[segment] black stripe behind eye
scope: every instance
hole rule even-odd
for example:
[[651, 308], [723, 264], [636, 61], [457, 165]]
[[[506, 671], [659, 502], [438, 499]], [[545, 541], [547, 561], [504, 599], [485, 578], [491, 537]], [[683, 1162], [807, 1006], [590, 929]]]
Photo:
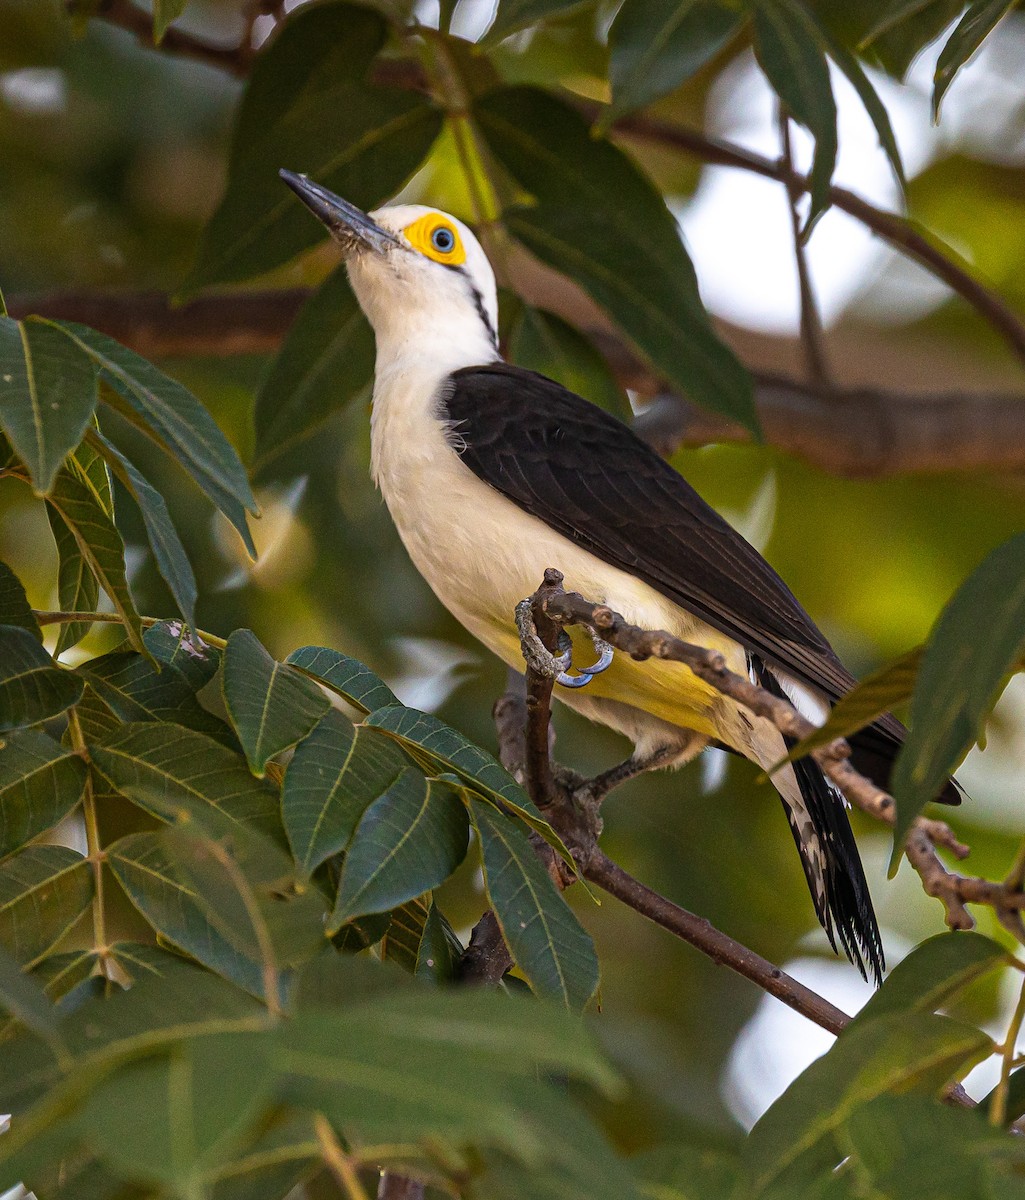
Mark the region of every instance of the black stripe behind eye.
[[468, 286], [478, 314], [487, 331], [491, 344], [498, 351], [498, 337], [484, 303], [483, 295], [474, 283], [472, 278], [462, 265], [442, 263], [447, 269], [460, 275], [465, 281]]

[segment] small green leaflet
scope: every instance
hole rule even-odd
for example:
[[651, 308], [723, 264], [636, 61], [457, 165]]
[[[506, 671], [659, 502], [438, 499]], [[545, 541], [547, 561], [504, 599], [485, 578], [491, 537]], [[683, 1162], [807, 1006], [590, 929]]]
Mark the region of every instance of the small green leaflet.
[[29, 604], [24, 588], [14, 571], [5, 563], [0, 560], [0, 624], [24, 627], [42, 644], [42, 632]]
[[314, 646], [306, 646], [293, 651], [285, 662], [319, 681], [365, 714], [393, 705], [400, 705], [400, 701], [381, 679], [360, 661], [330, 648]]
[[943, 97], [959, 72], [965, 66], [1003, 17], [1015, 7], [1015, 0], [977, 0], [971, 3], [942, 49], [936, 64], [932, 102], [933, 120], [937, 122]]
[[0, 731], [33, 725], [62, 712], [77, 702], [82, 695], [83, 683], [69, 672], [57, 666], [34, 635], [22, 626], [0, 625]]
[[89, 863], [80, 853], [63, 846], [35, 845], [27, 847], [0, 864], [0, 946], [22, 966], [31, 966], [47, 954], [75, 923], [90, 904], [93, 893], [93, 878]]
[[0, 766], [0, 859], [13, 852], [58, 823], [80, 802], [88, 768], [81, 757], [38, 730], [23, 729], [4, 735]]

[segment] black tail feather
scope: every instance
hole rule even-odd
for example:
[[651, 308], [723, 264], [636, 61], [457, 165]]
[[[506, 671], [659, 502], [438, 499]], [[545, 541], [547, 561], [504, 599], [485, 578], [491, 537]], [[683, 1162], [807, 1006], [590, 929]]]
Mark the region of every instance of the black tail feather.
[[[818, 917], [835, 952], [838, 939], [846, 955], [866, 979], [871, 974], [877, 984], [881, 982], [884, 964], [881, 939], [865, 875], [842, 796], [832, 787], [813, 758], [802, 758], [793, 765], [806, 813], [795, 813], [784, 799], [784, 805]], [[751, 663], [757, 683], [774, 694], [787, 698], [777, 678], [760, 659], [752, 655]], [[788, 749], [795, 743], [787, 739]]]

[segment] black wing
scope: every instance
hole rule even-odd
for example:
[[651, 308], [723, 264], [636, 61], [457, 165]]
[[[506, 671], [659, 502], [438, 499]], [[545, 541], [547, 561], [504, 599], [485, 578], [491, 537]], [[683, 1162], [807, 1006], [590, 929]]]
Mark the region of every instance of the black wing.
[[[836, 701], [857, 682], [779, 576], [748, 542], [719, 516], [670, 465], [620, 421], [544, 376], [504, 363], [456, 370], [440, 398], [441, 416], [452, 422], [463, 462], [482, 480], [568, 538], [637, 577], [758, 655]], [[882, 784], [906, 730], [893, 716], [887, 714], [856, 739], [867, 771]], [[958, 802], [953, 788], [942, 798]]]

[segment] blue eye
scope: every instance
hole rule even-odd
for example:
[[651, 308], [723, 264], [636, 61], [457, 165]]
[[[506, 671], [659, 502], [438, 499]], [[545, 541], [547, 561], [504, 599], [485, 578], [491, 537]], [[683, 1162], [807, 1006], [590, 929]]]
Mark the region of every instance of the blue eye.
[[451, 230], [444, 226], [440, 226], [434, 230], [431, 236], [431, 243], [436, 250], [442, 253], [448, 253], [453, 250], [455, 243], [454, 235]]

